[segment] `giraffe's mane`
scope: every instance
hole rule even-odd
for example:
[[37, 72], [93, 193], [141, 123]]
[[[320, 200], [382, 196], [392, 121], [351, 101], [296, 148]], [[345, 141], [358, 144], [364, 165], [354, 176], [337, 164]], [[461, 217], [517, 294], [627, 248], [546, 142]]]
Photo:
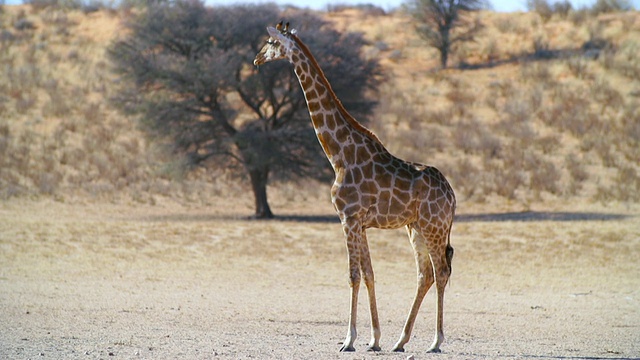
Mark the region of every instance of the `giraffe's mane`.
[[311, 65], [315, 68], [319, 75], [321, 80], [328, 91], [330, 96], [335, 103], [340, 113], [351, 126], [355, 129], [381, 145], [383, 145], [379, 138], [369, 129], [356, 120], [344, 107], [342, 103], [333, 90], [321, 67], [319, 65], [317, 61], [307, 46], [296, 36], [294, 31], [289, 32], [290, 37], [295, 41], [298, 46], [311, 62]]

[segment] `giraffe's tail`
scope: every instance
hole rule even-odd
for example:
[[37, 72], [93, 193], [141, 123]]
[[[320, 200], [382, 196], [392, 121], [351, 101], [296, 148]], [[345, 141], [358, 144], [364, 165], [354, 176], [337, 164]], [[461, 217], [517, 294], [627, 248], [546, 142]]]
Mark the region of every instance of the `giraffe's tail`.
[[452, 260], [454, 253], [454, 248], [449, 244], [448, 243], [446, 250], [446, 259], [449, 272], [449, 275], [451, 275], [452, 271]]
[[452, 270], [452, 260], [454, 253], [454, 249], [450, 244], [450, 240], [451, 224], [449, 230], [448, 234], [447, 245], [445, 253], [446, 260], [449, 272], [449, 276], [451, 276]]

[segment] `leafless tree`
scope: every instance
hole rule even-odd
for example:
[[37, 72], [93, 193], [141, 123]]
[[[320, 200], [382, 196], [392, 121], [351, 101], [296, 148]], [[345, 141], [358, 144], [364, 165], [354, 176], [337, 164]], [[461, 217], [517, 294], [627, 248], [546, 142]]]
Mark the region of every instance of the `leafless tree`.
[[[409, 0], [407, 5], [409, 11], [417, 21], [417, 31], [420, 36], [425, 39], [430, 46], [436, 48], [440, 54], [440, 63], [442, 68], [446, 68], [449, 56], [453, 45], [458, 42], [473, 40], [474, 37], [482, 27], [481, 23], [476, 19], [471, 19], [469, 13], [487, 7], [485, 0]], [[457, 32], [453, 30], [457, 28]]]
[[112, 100], [119, 109], [141, 115], [143, 126], [149, 134], [169, 141], [177, 153], [185, 157], [190, 165], [221, 168], [249, 178], [255, 198], [255, 218], [274, 217], [267, 200], [267, 185], [270, 180], [294, 180], [309, 177], [331, 179], [331, 170], [317, 143], [297, 78], [285, 63], [257, 69], [252, 64], [253, 58], [265, 41], [266, 27], [283, 18], [290, 19], [316, 54], [333, 86], [349, 110], [365, 118], [372, 110], [374, 103], [365, 99], [364, 92], [376, 88], [379, 66], [376, 60], [364, 60], [359, 51], [365, 42], [359, 33], [339, 33], [318, 17], [307, 11], [289, 9], [285, 14], [276, 5], [253, 5], [209, 8], [199, 1], [152, 2], [128, 23], [129, 35], [111, 45], [110, 57], [123, 81], [123, 91]]

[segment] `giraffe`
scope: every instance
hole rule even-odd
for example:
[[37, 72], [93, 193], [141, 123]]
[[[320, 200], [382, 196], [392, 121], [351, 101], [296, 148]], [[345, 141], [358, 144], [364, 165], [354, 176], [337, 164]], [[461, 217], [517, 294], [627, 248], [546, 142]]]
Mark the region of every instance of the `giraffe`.
[[357, 307], [360, 282], [364, 280], [368, 293], [371, 322], [371, 339], [367, 349], [371, 351], [380, 351], [380, 327], [375, 292], [374, 274], [365, 230], [369, 228], [387, 229], [405, 227], [414, 251], [417, 270], [417, 290], [400, 338], [393, 347], [393, 351], [403, 352], [405, 344], [409, 341], [416, 317], [423, 299], [429, 289], [435, 281], [437, 294], [436, 332], [429, 352], [440, 352], [440, 345], [444, 339], [443, 326], [443, 304], [445, 287], [450, 276], [453, 250], [450, 244], [450, 233], [456, 205], [454, 192], [442, 173], [433, 167], [405, 161], [390, 154], [375, 134], [362, 125], [348, 113], [333, 91], [329, 82], [308, 48], [297, 35], [296, 30], [280, 23], [275, 27], [267, 27], [269, 39], [254, 60], [254, 65], [258, 66], [271, 61], [287, 59], [292, 63], [305, 97], [313, 126], [320, 144], [335, 172], [335, 180], [331, 189], [331, 200], [340, 219], [346, 240], [349, 270], [350, 302], [350, 312], [346, 337], [340, 351], [355, 351]]

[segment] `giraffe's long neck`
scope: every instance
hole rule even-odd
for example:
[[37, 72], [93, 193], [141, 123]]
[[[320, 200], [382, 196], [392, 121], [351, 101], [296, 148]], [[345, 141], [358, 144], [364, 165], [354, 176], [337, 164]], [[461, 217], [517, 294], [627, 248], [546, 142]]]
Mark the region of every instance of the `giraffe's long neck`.
[[346, 166], [355, 160], [355, 149], [367, 142], [372, 146], [384, 147], [374, 134], [359, 123], [347, 112], [333, 91], [322, 70], [306, 46], [296, 37], [295, 40], [299, 48], [293, 48], [290, 61], [294, 64], [294, 69], [303, 90], [312, 122], [319, 141], [327, 157], [335, 169]]

